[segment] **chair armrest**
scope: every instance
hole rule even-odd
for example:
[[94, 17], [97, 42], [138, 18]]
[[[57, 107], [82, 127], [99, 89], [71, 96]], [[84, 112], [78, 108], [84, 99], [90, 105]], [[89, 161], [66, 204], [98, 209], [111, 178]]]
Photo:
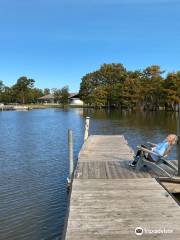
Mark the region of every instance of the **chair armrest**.
[[144, 148], [140, 146], [138, 146], [136, 147], [144, 152], [152, 154], [155, 156], [157, 156], [161, 158], [162, 158], [162, 156], [148, 149]]
[[149, 142], [146, 142], [153, 147], [157, 146], [157, 144]]

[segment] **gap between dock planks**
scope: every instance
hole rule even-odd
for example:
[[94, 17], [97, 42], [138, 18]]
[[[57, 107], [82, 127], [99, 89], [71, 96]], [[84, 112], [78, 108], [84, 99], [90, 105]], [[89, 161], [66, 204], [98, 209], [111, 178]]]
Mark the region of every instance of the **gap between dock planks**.
[[108, 240], [125, 239], [140, 239], [135, 233], [135, 227], [142, 227], [145, 231], [146, 229], [153, 230], [163, 229], [172, 230], [172, 233], [166, 234], [152, 234], [144, 233], [143, 239], [180, 239], [180, 230], [179, 226], [180, 214], [180, 210], [178, 205], [159, 183], [153, 178], [155, 174], [146, 170], [137, 171], [129, 167], [128, 162], [133, 159], [133, 151], [129, 146], [123, 135], [113, 135], [109, 136], [99, 135], [94, 135], [89, 137], [83, 146], [79, 154], [77, 167], [75, 173], [75, 177], [73, 182], [69, 210], [69, 215], [66, 233], [66, 240], [95, 240], [103, 239]]

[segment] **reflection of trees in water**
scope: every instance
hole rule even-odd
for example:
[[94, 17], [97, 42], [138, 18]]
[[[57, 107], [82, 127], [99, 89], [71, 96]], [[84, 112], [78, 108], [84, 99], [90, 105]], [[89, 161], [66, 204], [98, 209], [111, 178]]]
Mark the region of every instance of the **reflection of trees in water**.
[[83, 114], [83, 116], [89, 116], [93, 119], [100, 120], [110, 120], [118, 122], [123, 126], [135, 127], [140, 128], [158, 128], [163, 130], [164, 129], [171, 132], [176, 132], [177, 130], [177, 120], [178, 118], [177, 113], [161, 111], [157, 112], [134, 112], [115, 110], [108, 110], [104, 109], [98, 110], [90, 108], [88, 109], [84, 109]]
[[[156, 143], [160, 142], [170, 133], [176, 133], [177, 129], [177, 114], [172, 112], [166, 112], [162, 111], [154, 112], [134, 112], [113, 110], [109, 110], [103, 109], [99, 110], [91, 108], [83, 109], [83, 117], [89, 116], [91, 117], [90, 124], [90, 134], [120, 134], [124, 135], [131, 147], [136, 151], [136, 146], [142, 143], [149, 141]], [[177, 159], [176, 146], [173, 150], [169, 157], [171, 159]]]

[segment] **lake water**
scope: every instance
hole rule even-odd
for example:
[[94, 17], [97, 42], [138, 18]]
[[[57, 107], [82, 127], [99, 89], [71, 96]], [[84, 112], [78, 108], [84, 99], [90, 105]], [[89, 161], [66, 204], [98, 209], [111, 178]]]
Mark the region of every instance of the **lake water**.
[[[85, 110], [76, 108], [68, 110], [49, 109], [43, 110], [34, 110], [26, 112], [0, 112], [0, 239], [5, 240], [51, 240], [60, 239], [63, 227], [67, 203], [66, 179], [68, 175], [68, 153], [67, 134], [68, 128], [72, 128], [74, 135], [74, 155], [76, 159], [83, 141], [84, 127], [84, 120], [87, 115], [91, 117], [90, 124], [90, 134], [123, 134], [134, 150], [139, 143], [143, 143], [147, 141], [158, 142], [165, 138], [168, 133], [176, 133], [177, 114], [160, 112], [161, 113], [131, 113], [116, 111]], [[172, 159], [177, 159], [177, 152], [175, 148], [170, 157]]]

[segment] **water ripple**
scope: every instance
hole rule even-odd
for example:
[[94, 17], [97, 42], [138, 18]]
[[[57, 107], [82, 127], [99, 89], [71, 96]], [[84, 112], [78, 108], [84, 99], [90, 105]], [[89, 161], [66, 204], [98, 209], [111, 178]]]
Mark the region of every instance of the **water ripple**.
[[[177, 119], [175, 115], [171, 114], [160, 113], [155, 115], [139, 113], [140, 114], [124, 113], [117, 111], [112, 112], [76, 109], [68, 110], [50, 110], [35, 110], [27, 112], [0, 112], [0, 134], [1, 138], [0, 151], [0, 239], [5, 240], [59, 240], [63, 229], [63, 225], [66, 211], [67, 198], [66, 183], [66, 178], [68, 174], [68, 153], [67, 134], [68, 128], [72, 128], [74, 135], [74, 149], [75, 159], [77, 159], [77, 155], [83, 140], [84, 117], [88, 115], [91, 117], [90, 126], [90, 134], [124, 134], [131, 146], [135, 149], [136, 145], [142, 142], [149, 140], [153, 142], [157, 142], [164, 138], [169, 132], [176, 132], [176, 123]], [[177, 158], [176, 149], [175, 149], [170, 158]]]

